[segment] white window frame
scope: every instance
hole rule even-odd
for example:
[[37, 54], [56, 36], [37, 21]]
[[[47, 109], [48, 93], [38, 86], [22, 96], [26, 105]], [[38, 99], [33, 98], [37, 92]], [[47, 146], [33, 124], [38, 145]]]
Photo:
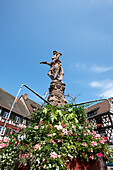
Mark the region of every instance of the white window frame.
[[20, 117], [16, 116], [15, 117], [15, 123], [20, 123]]
[[23, 119], [22, 124], [26, 124], [26, 119]]
[[[6, 119], [8, 119], [9, 115], [9, 113], [5, 111], [3, 114], [3, 118]], [[4, 115], [5, 115], [5, 116], [4, 117]]]
[[0, 108], [0, 116], [2, 112], [2, 108]]
[[4, 136], [6, 129], [6, 127], [0, 126], [0, 134]]

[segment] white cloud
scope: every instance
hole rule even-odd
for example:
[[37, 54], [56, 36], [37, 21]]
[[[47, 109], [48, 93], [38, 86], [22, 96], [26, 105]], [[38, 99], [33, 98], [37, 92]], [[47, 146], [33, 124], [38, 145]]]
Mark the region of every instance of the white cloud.
[[91, 87], [97, 87], [98, 88], [103, 87], [103, 83], [96, 81], [92, 82], [90, 84]]
[[89, 69], [94, 72], [99, 73], [105, 72], [113, 69], [113, 66], [107, 67], [95, 66], [93, 66]]
[[97, 3], [103, 3], [112, 4], [113, 2], [113, 0], [91, 0], [91, 2], [95, 3], [99, 2]]
[[77, 63], [73, 66], [79, 70], [87, 70], [87, 68], [85, 64], [83, 64]]
[[112, 88], [108, 90], [107, 90], [100, 94], [100, 96], [103, 96], [107, 98], [113, 97], [113, 88]]
[[98, 96], [107, 98], [112, 97], [113, 97], [113, 80], [106, 80], [102, 81], [96, 81], [90, 82], [89, 86], [90, 84], [90, 87], [97, 88], [101, 89], [100, 90], [100, 94], [99, 92]]
[[113, 69], [113, 66], [106, 67], [104, 66], [98, 66], [96, 65], [88, 66], [84, 64], [83, 64], [78, 63], [74, 65], [74, 67], [81, 71], [89, 71], [97, 73], [103, 73]]

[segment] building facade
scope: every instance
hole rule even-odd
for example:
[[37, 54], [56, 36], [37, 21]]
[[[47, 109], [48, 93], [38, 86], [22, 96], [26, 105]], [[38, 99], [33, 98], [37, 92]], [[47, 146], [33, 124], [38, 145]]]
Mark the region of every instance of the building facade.
[[89, 107], [85, 109], [85, 114], [86, 112], [89, 121], [92, 125], [94, 130], [102, 136], [104, 135], [104, 136], [108, 137], [109, 141], [109, 143], [113, 144], [112, 143], [113, 141], [112, 137], [113, 139], [113, 98], [109, 98], [108, 100], [105, 100]]
[[[0, 89], [0, 135], [2, 136], [6, 136], [13, 133], [19, 129], [19, 128], [27, 125], [30, 118], [31, 113], [36, 110], [37, 107], [42, 107], [39, 104], [28, 98], [27, 99], [27, 94], [21, 96], [20, 99], [17, 100], [11, 113], [10, 118], [9, 115], [9, 112], [14, 101], [15, 97], [10, 94], [1, 88]], [[6, 120], [6, 125], [4, 128], [4, 124]], [[9, 117], [9, 119], [7, 118]]]

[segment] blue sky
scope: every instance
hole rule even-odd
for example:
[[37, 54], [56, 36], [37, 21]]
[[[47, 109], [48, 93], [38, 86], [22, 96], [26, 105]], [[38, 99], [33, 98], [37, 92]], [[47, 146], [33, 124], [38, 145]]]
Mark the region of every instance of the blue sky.
[[[113, 0], [40, 0], [7, 0], [3, 1], [1, 0], [0, 3], [0, 74], [0, 87], [15, 96], [22, 83], [26, 84], [43, 96], [48, 90], [51, 81], [47, 74], [50, 66], [40, 65], [40, 61], [46, 61], [50, 62], [53, 54], [53, 50], [56, 50], [62, 53], [61, 59], [63, 68], [65, 73], [63, 80], [66, 84], [65, 94], [69, 94], [76, 98], [77, 95], [77, 102], [81, 102], [91, 100], [103, 98], [113, 97]], [[27, 92], [29, 97], [40, 103], [38, 98], [23, 87], [20, 95]]]

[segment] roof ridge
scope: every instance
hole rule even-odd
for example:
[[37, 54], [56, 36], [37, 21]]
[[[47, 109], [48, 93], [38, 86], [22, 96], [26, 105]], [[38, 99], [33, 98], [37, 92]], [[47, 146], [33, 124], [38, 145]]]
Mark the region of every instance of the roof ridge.
[[2, 91], [6, 93], [12, 97], [16, 98], [14, 97], [16, 96], [14, 96], [0, 87], [0, 91]]

